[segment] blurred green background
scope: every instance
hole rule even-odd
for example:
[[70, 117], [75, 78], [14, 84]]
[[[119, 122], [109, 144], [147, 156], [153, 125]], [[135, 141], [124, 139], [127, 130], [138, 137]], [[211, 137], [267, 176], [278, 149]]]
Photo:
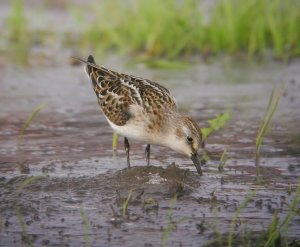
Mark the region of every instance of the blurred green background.
[[79, 55], [91, 52], [99, 56], [114, 53], [128, 56], [132, 59], [146, 61], [151, 65], [163, 66], [172, 65], [180, 65], [179, 61], [194, 62], [199, 58], [216, 57], [229, 54], [239, 59], [258, 59], [273, 58], [285, 61], [300, 55], [300, 0], [216, 0], [212, 1], [204, 0], [163, 0], [126, 0], [58, 1], [14, 0], [1, 3], [0, 20], [1, 34], [0, 50], [2, 56], [6, 56], [11, 60], [20, 64], [28, 64], [31, 56], [36, 55], [41, 57], [53, 54], [53, 51], [58, 52], [70, 51]]

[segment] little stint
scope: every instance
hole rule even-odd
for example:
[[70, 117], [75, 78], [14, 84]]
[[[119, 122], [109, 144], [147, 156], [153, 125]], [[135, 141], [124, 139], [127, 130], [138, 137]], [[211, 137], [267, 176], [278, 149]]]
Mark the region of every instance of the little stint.
[[191, 158], [199, 174], [202, 175], [201, 165], [197, 150], [202, 146], [202, 138], [201, 131], [197, 123], [193, 119], [178, 112], [175, 100], [171, 95], [168, 89], [150, 80], [138, 77], [115, 72], [104, 67], [96, 65], [94, 58], [90, 55], [86, 61], [76, 58], [86, 64], [85, 70], [91, 82], [101, 108], [110, 126], [119, 134], [124, 136], [124, 143], [127, 159], [127, 166], [130, 167], [130, 160], [129, 156], [130, 146], [127, 138], [131, 138], [146, 143], [146, 155], [147, 165], [149, 165], [150, 155], [150, 144], [154, 144], [168, 147]]

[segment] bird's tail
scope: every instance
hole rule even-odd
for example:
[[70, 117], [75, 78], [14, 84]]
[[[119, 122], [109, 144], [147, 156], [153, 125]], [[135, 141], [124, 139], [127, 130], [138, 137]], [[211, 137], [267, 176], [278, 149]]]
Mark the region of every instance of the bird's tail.
[[82, 59], [76, 57], [72, 57], [72, 58], [77, 60], [85, 64], [86, 64], [85, 69], [85, 71], [88, 77], [92, 83], [93, 88], [98, 98], [100, 97], [100, 95], [106, 86], [109, 80], [110, 79], [103, 79], [106, 78], [115, 78], [117, 77], [117, 73], [107, 69], [104, 67], [100, 66], [96, 64], [93, 56], [89, 55], [86, 61]]
[[101, 67], [96, 64], [95, 61], [94, 57], [91, 55], [89, 55], [86, 61], [80, 58], [71, 56], [71, 58], [79, 61], [85, 64], [86, 64], [85, 70], [88, 75], [89, 76], [92, 71], [92, 68], [101, 69]]
[[93, 85], [94, 90], [96, 90], [98, 83], [96, 78], [94, 75], [96, 71], [100, 71], [103, 70], [103, 67], [100, 66], [95, 63], [95, 60], [93, 56], [91, 55], [89, 55], [86, 61], [80, 58], [76, 57], [70, 57], [81, 62], [85, 64], [86, 64], [85, 69], [85, 71], [88, 77], [92, 83]]

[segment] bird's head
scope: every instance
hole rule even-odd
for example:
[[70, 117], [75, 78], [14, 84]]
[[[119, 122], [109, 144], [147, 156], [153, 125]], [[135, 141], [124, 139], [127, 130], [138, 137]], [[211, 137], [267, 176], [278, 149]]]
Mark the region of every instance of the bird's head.
[[202, 175], [201, 164], [200, 159], [198, 155], [198, 151], [202, 144], [202, 140], [201, 129], [195, 121], [189, 117], [184, 116], [180, 116], [175, 127], [175, 132], [172, 133], [173, 139], [169, 144], [169, 147], [176, 151], [184, 154], [191, 158], [199, 174]]

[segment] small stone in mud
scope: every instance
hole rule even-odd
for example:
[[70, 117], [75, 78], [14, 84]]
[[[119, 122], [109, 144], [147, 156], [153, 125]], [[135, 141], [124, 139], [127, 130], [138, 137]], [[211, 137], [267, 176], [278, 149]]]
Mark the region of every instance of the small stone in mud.
[[29, 220], [25, 222], [27, 224], [25, 225], [29, 225], [28, 226], [32, 224], [33, 221], [31, 220]]
[[120, 217], [112, 217], [109, 221], [113, 226], [117, 227], [121, 225], [124, 221], [124, 219]]
[[7, 227], [10, 225], [10, 222], [6, 219], [4, 223], [4, 226]]
[[98, 224], [97, 226], [96, 224], [97, 229], [102, 229], [103, 227], [103, 226]]
[[148, 198], [144, 200], [143, 209], [145, 212], [149, 212], [153, 210], [158, 210], [159, 208], [159, 204], [157, 200], [153, 198]]
[[258, 209], [262, 209], [263, 200], [261, 199], [257, 199], [259, 200], [255, 201], [255, 207], [260, 208]]
[[39, 221], [40, 219], [38, 214], [34, 214], [33, 219], [35, 221]]
[[50, 240], [46, 239], [44, 239], [43, 241], [42, 239], [42, 244], [45, 245], [49, 245], [50, 244]]
[[22, 162], [18, 164], [18, 168], [20, 172], [20, 173], [25, 174], [29, 174], [30, 172], [30, 170], [29, 165], [24, 162]]
[[199, 233], [202, 233], [207, 229], [204, 224], [205, 224], [205, 220], [203, 220], [199, 223], [196, 223], [196, 228], [198, 229]]
[[23, 243], [27, 244], [31, 246], [32, 245], [32, 241], [33, 243], [37, 238], [38, 236], [36, 234], [33, 234], [29, 235], [22, 235], [21, 239]]
[[272, 214], [274, 214], [275, 213], [275, 209], [272, 207], [271, 203], [268, 203], [267, 206], [268, 212]]
[[295, 82], [295, 79], [293, 78], [289, 81], [291, 85], [292, 83], [294, 86]]

